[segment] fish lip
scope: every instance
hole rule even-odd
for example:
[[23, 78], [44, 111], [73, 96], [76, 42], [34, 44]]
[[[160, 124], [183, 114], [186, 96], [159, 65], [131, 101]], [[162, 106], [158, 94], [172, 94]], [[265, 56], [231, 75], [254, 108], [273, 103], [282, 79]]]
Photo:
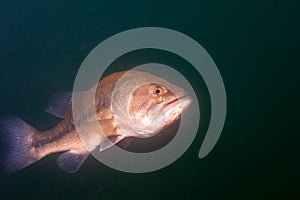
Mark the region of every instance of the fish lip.
[[181, 97], [170, 100], [165, 103], [165, 106], [167, 106], [171, 104], [176, 102], [181, 101], [184, 99], [187, 99], [191, 104], [192, 100], [191, 96], [187, 95], [184, 95], [182, 96]]

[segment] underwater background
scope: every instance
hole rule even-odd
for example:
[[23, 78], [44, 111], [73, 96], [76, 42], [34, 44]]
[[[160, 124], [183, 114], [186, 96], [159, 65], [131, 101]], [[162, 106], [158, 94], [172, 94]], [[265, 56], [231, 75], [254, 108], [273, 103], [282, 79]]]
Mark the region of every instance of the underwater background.
[[93, 48], [110, 36], [129, 29], [152, 26], [174, 29], [191, 37], [203, 46], [213, 59], [218, 67], [223, 79], [227, 94], [227, 117], [222, 134], [216, 146], [205, 158], [199, 160], [198, 155], [209, 121], [210, 111], [210, 101], [205, 84], [189, 63], [170, 53], [157, 50], [140, 50], [123, 56], [112, 64], [106, 74], [150, 62], [164, 63], [183, 73], [190, 82], [199, 96], [201, 119], [199, 130], [194, 142], [181, 158], [167, 167], [157, 171], [141, 174], [133, 174], [117, 171], [102, 164], [90, 156], [76, 174], [68, 174], [60, 170], [56, 165], [57, 154], [50, 155], [29, 167], [9, 176], [0, 176], [0, 199], [252, 199], [300, 199], [299, 188], [299, 135], [297, 106], [299, 106], [299, 52], [299, 18], [296, 14], [298, 5], [294, 2], [270, 0], [236, 1], [138, 1], [134, 2], [122, 1], [117, 2], [99, 1], [67, 1], [31, 0], [8, 1], [0, 0], [0, 115], [11, 114], [19, 117], [40, 130], [46, 130], [56, 125], [60, 120], [45, 112], [49, 97], [58, 92], [72, 90], [77, 71], [84, 59]]

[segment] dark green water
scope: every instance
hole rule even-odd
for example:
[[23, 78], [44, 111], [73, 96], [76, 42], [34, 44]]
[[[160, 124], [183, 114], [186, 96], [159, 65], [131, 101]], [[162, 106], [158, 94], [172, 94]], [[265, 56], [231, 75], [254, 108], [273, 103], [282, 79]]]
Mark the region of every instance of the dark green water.
[[0, 179], [0, 199], [233, 199], [299, 199], [299, 152], [297, 118], [296, 107], [299, 103], [299, 84], [294, 75], [298, 76], [299, 38], [299, 18], [296, 14], [297, 5], [281, 1], [224, 1], [162, 2], [158, 1], [106, 3], [100, 1], [80, 3], [72, 1], [57, 2], [43, 1], [0, 1], [0, 114], [13, 114], [25, 120], [38, 129], [44, 130], [52, 127], [60, 121], [43, 111], [52, 93], [71, 90], [78, 69], [82, 61], [92, 49], [105, 39], [124, 30], [147, 26], [165, 27], [179, 31], [193, 38], [205, 48], [217, 64], [225, 84], [228, 100], [228, 112], [224, 129], [219, 141], [211, 153], [203, 159], [198, 159], [197, 155], [205, 134], [210, 114], [210, 104], [205, 85], [189, 64], [173, 55], [159, 51], [137, 51], [118, 59], [109, 70], [118, 70], [149, 62], [159, 62], [167, 64], [181, 71], [191, 82], [195, 90], [202, 98], [200, 104], [202, 121], [195, 141], [185, 154], [171, 165], [161, 170], [144, 174], [129, 174], [108, 168], [90, 156], [77, 174], [67, 174], [58, 169], [55, 162], [57, 155], [51, 155], [31, 166], [15, 174]]

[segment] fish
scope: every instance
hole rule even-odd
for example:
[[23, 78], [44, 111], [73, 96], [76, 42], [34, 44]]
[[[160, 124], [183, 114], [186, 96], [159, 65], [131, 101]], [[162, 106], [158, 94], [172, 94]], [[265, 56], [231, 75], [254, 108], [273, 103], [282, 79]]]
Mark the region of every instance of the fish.
[[[4, 139], [4, 158], [2, 164], [4, 174], [12, 174], [28, 166], [53, 153], [61, 152], [57, 159], [57, 164], [60, 169], [66, 172], [71, 173], [77, 172], [92, 151], [96, 150], [103, 151], [111, 147], [125, 138], [135, 137], [142, 138], [151, 137], [167, 127], [173, 122], [180, 117], [184, 110], [186, 110], [192, 102], [192, 98], [181, 88], [169, 82], [164, 79], [146, 72], [131, 70], [112, 73], [103, 78], [96, 84], [86, 91], [80, 92], [63, 92], [56, 94], [50, 98], [48, 107], [46, 111], [54, 116], [63, 119], [56, 126], [51, 129], [44, 131], [37, 130], [32, 126], [17, 117], [10, 115], [5, 117], [0, 121], [1, 135]], [[94, 100], [94, 104], [90, 103]]]

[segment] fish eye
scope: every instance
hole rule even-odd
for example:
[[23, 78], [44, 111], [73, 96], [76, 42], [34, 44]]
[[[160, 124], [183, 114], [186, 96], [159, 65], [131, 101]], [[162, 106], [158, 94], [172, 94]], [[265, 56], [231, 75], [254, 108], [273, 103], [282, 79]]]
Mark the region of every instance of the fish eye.
[[163, 91], [161, 87], [158, 86], [154, 88], [153, 93], [156, 95], [158, 95], [162, 94]]

